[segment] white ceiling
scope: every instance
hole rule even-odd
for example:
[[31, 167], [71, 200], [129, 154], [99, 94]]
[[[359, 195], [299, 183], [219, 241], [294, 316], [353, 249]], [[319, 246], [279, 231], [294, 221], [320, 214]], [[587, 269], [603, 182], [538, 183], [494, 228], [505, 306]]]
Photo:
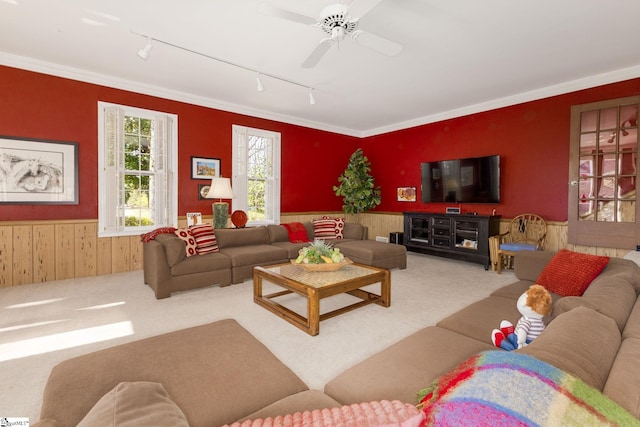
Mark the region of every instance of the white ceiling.
[[[637, 44], [640, 0], [383, 0], [360, 20], [358, 28], [403, 44], [404, 50], [391, 58], [347, 39], [332, 48], [313, 69], [304, 69], [299, 65], [324, 35], [320, 29], [258, 13], [258, 0], [0, 0], [0, 64], [34, 70], [207, 106], [357, 136], [368, 136], [611, 82], [640, 77], [640, 49]], [[271, 5], [315, 17], [333, 0], [268, 0]], [[147, 41], [141, 34], [244, 67], [251, 71], [157, 42], [145, 62], [135, 54]], [[261, 71], [265, 92], [256, 91], [256, 71]], [[317, 104], [310, 105], [307, 87], [313, 87]], [[268, 74], [300, 84], [292, 84], [268, 77]]]

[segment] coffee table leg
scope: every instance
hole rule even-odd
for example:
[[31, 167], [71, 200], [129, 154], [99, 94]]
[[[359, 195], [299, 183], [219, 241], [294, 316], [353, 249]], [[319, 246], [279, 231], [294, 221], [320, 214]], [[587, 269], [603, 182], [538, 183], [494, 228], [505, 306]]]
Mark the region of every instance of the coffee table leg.
[[389, 307], [391, 303], [391, 284], [390, 271], [385, 269], [385, 274], [383, 279], [381, 283], [381, 305], [385, 307]]
[[313, 336], [317, 335], [319, 334], [320, 312], [319, 301], [320, 303], [319, 295], [316, 289], [310, 288], [307, 295], [308, 303], [308, 311], [307, 315], [308, 329], [308, 333]]
[[262, 277], [255, 273], [254, 271], [253, 278], [253, 285], [254, 301], [257, 299], [262, 299]]

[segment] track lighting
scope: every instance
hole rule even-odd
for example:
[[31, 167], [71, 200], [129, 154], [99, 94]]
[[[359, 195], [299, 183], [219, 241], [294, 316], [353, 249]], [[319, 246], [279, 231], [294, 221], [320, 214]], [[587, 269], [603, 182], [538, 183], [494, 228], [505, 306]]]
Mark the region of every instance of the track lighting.
[[261, 80], [261, 76], [266, 76], [270, 79], [274, 79], [282, 82], [300, 87], [309, 90], [309, 102], [312, 106], [316, 104], [316, 100], [313, 92], [314, 88], [305, 84], [274, 75], [275, 74], [262, 73], [258, 70], [242, 65], [235, 63], [184, 47], [165, 40], [149, 37], [151, 36], [133, 31], [131, 33], [147, 38], [147, 43], [144, 48], [138, 51], [138, 56], [145, 60], [147, 59], [152, 48], [152, 42], [159, 43], [168, 46], [215, 61], [250, 72], [257, 74], [256, 79], [256, 87], [258, 92], [263, 92], [265, 88]]
[[139, 57], [145, 60], [147, 59], [152, 48], [152, 38], [148, 37], [146, 46], [140, 50], [137, 53]]
[[256, 76], [257, 86], [257, 91], [259, 92], [263, 92], [265, 90], [260, 78], [260, 77], [259, 73], [257, 77]]

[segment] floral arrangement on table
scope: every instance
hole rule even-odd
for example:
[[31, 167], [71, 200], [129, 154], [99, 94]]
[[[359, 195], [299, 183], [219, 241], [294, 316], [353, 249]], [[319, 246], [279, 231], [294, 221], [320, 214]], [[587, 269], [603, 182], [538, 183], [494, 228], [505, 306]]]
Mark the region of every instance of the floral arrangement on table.
[[305, 270], [312, 271], [328, 271], [337, 270], [343, 266], [352, 262], [349, 259], [344, 257], [339, 248], [335, 248], [329, 243], [322, 240], [316, 240], [309, 245], [299, 250], [299, 254], [297, 258], [291, 262], [294, 264], [301, 265]]

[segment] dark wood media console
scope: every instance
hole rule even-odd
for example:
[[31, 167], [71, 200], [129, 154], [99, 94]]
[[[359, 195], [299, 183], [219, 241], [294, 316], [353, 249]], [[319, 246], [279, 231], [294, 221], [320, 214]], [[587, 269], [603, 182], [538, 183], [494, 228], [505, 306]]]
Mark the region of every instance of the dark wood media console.
[[487, 270], [490, 265], [490, 257], [488, 237], [499, 234], [500, 220], [501, 216], [497, 215], [491, 216], [464, 214], [450, 214], [419, 212], [404, 212], [404, 245], [411, 251], [483, 264]]

